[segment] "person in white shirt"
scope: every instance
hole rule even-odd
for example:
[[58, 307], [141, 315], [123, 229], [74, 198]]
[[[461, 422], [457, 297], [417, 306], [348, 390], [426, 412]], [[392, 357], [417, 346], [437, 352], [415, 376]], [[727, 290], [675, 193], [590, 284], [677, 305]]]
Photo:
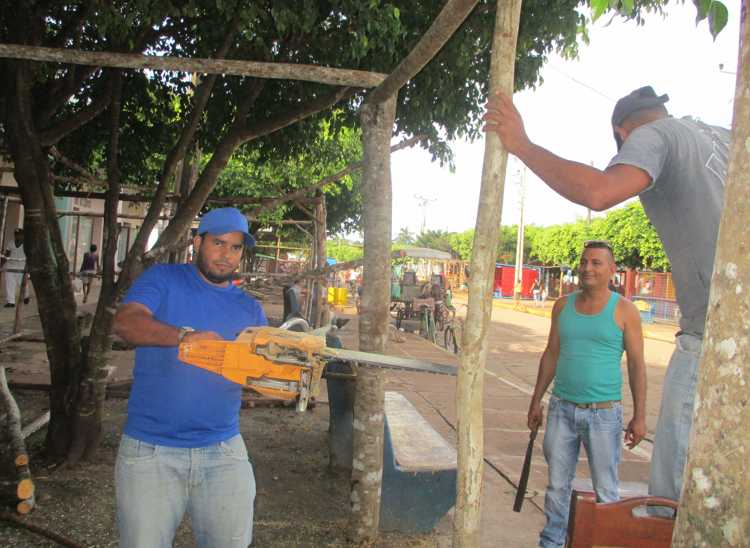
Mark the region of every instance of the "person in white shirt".
[[[16, 298], [20, 287], [26, 264], [26, 259], [23, 244], [23, 229], [18, 228], [14, 232], [14, 241], [5, 251], [3, 255], [3, 264], [5, 283], [6, 304], [4, 306], [8, 308], [14, 307], [16, 303]], [[29, 298], [24, 296], [24, 303], [29, 303]]]

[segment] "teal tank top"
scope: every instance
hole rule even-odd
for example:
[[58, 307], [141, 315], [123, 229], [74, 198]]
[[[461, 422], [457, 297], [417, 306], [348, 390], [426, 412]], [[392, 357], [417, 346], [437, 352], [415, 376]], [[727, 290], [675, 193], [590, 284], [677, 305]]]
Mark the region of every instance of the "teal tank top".
[[615, 323], [615, 309], [620, 295], [612, 291], [608, 303], [600, 313], [592, 315], [579, 314], [575, 308], [575, 301], [580, 292], [569, 294], [566, 303], [558, 319], [558, 326], [560, 337], [560, 352], [557, 364], [553, 394], [559, 398], [577, 403], [589, 403], [621, 399], [622, 377], [620, 364], [623, 352], [623, 330]]

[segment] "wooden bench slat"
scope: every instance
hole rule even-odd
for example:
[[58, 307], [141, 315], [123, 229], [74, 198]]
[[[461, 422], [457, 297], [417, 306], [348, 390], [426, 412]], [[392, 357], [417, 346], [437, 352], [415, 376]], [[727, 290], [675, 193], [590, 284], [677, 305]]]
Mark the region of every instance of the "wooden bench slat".
[[457, 457], [456, 450], [432, 427], [403, 395], [397, 392], [385, 391], [385, 412], [391, 437], [396, 463], [403, 470], [418, 472], [423, 471], [435, 471], [457, 468]]

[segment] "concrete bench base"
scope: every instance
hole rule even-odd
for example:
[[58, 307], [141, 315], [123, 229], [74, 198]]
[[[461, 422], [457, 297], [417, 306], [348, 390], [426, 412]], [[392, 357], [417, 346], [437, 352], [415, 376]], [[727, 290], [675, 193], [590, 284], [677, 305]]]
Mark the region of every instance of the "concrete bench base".
[[383, 473], [380, 518], [380, 529], [384, 531], [396, 531], [406, 533], [424, 533], [433, 530], [436, 524], [455, 503], [456, 485], [456, 451], [426, 421], [404, 396], [395, 392], [386, 392], [385, 403], [385, 428]]

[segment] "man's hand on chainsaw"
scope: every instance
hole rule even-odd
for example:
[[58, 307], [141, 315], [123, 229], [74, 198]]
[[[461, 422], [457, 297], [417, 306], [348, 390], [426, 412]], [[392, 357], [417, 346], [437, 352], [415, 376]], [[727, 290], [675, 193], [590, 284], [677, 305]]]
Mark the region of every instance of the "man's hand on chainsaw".
[[195, 342], [207, 340], [225, 340], [218, 333], [211, 331], [193, 331], [186, 334], [182, 339], [181, 343]]

